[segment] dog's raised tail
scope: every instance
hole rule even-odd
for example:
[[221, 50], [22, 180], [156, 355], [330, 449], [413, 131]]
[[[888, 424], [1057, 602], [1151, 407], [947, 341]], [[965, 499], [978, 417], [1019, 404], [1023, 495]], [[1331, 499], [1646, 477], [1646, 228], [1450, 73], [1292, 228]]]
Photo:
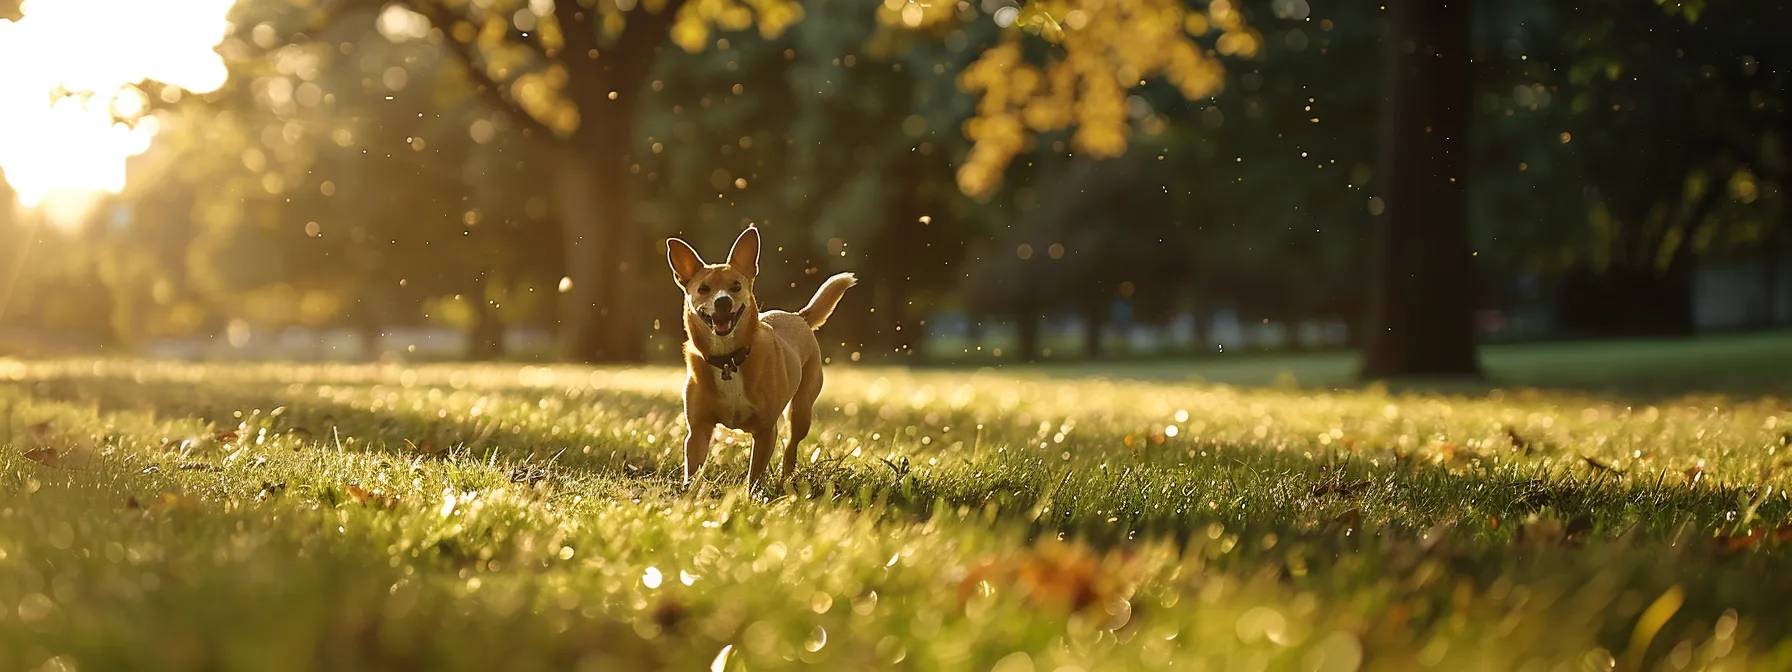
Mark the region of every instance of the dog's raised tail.
[[856, 277], [851, 273], [839, 273], [827, 279], [808, 304], [797, 313], [814, 329], [818, 329], [825, 324], [848, 288], [856, 285]]

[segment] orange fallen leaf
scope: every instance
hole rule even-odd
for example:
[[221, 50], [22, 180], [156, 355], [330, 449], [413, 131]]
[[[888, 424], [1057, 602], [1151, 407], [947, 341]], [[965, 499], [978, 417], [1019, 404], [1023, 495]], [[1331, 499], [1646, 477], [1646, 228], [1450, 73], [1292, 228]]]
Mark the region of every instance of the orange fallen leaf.
[[1702, 463], [1689, 468], [1684, 471], [1687, 483], [1690, 486], [1698, 484], [1703, 479], [1705, 470]]
[[1778, 543], [1792, 542], [1792, 525], [1782, 525], [1769, 534], [1758, 528], [1750, 530], [1747, 535], [1739, 537], [1721, 537], [1715, 540], [1719, 552], [1726, 554], [1734, 554], [1750, 549], [1771, 538], [1773, 542]]
[[379, 493], [362, 488], [356, 484], [348, 484], [344, 490], [358, 503], [365, 505], [371, 505], [386, 509], [393, 508], [397, 502], [397, 497]]
[[24, 452], [22, 456], [27, 459], [47, 467], [59, 469], [83, 471], [94, 469], [93, 462], [95, 458], [91, 449], [77, 446], [66, 450], [60, 450], [49, 447], [44, 447]]
[[53, 448], [45, 447], [27, 451], [22, 455], [27, 459], [42, 465], [52, 467], [60, 467], [60, 457], [57, 451]]
[[960, 582], [956, 595], [962, 607], [986, 584], [991, 590], [1010, 589], [1034, 606], [1076, 611], [1105, 603], [1109, 598], [1121, 595], [1129, 585], [1132, 567], [1128, 557], [1118, 551], [1099, 555], [1086, 545], [1065, 543], [1049, 539], [1008, 559], [983, 563], [970, 570]]
[[1609, 464], [1600, 461], [1590, 456], [1583, 455], [1583, 459], [1587, 465], [1597, 471], [1615, 474], [1624, 474], [1623, 470]]
[[1521, 452], [1528, 455], [1532, 452], [1529, 442], [1522, 437], [1513, 429], [1507, 427], [1506, 432], [1509, 439], [1515, 452]]
[[437, 447], [430, 441], [426, 441], [419, 446], [408, 439], [404, 439], [405, 446], [411, 451], [427, 455], [434, 455], [440, 453], [441, 449]]
[[1715, 540], [1716, 545], [1720, 553], [1727, 554], [1735, 554], [1755, 547], [1765, 536], [1758, 530], [1751, 530], [1748, 535], [1740, 537], [1721, 537]]

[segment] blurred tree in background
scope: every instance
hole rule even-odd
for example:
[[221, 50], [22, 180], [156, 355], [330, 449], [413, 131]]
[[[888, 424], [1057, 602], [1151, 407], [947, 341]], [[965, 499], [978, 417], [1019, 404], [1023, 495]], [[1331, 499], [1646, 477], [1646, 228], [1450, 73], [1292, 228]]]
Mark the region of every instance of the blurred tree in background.
[[24, 264], [0, 257], [0, 280], [18, 274], [0, 334], [34, 331], [129, 351], [167, 339], [228, 340], [229, 333], [352, 330], [377, 349], [402, 329], [447, 329], [462, 333], [460, 356], [540, 355], [544, 336], [556, 334], [560, 359], [624, 362], [669, 355], [680, 341], [675, 290], [663, 284], [658, 237], [683, 234], [716, 254], [746, 222], [768, 228], [766, 304], [798, 306], [826, 274], [851, 269], [863, 280], [822, 340], [834, 358], [992, 357], [972, 345], [1007, 342], [1004, 357], [1124, 356], [1251, 346], [1365, 346], [1369, 376], [1473, 371], [1476, 339], [1688, 333], [1701, 326], [1699, 285], [1726, 273], [1748, 284], [1746, 327], [1768, 327], [1788, 319], [1784, 262], [1788, 52], [1781, 7], [1627, 2], [1354, 5], [1303, 0], [970, 2], [402, 0], [398, 2], [241, 0], [221, 52], [233, 76], [220, 92], [188, 97], [143, 84], [162, 129], [150, 151], [133, 161], [130, 185], [75, 230], [43, 226], [34, 212], [1, 207], [0, 239], [34, 241]]

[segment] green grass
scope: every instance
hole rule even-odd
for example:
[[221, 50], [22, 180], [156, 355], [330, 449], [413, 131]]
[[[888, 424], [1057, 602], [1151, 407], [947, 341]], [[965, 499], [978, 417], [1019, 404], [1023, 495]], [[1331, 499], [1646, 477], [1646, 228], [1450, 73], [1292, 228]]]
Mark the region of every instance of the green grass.
[[[746, 496], [744, 435], [725, 435], [698, 487], [679, 489], [679, 370], [595, 370], [577, 367], [184, 365], [122, 361], [0, 362], [0, 553], [0, 669], [746, 669], [1109, 670], [1140, 669], [1792, 669], [1792, 554], [1774, 537], [1791, 521], [1792, 410], [1776, 398], [1740, 396], [1739, 389], [1778, 390], [1771, 362], [1784, 342], [1742, 339], [1720, 347], [1629, 344], [1603, 353], [1572, 346], [1492, 349], [1486, 357], [1500, 391], [1448, 394], [1361, 389], [1247, 388], [1182, 380], [1201, 363], [1130, 372], [1053, 367], [1003, 372], [833, 368], [796, 479], [768, 502]], [[1732, 395], [1628, 397], [1517, 388], [1511, 381], [1677, 385]], [[1737, 375], [1717, 376], [1727, 353]]]

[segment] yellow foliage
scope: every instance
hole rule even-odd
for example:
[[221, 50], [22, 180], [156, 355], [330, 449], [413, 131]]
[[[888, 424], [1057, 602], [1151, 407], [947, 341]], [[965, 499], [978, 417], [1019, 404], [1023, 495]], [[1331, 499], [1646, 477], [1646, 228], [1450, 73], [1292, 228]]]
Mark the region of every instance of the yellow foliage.
[[[1180, 0], [1040, 0], [1009, 16], [1011, 30], [1002, 43], [988, 50], [959, 76], [960, 89], [980, 96], [976, 116], [963, 127], [973, 146], [957, 176], [962, 191], [973, 196], [987, 196], [1000, 184], [1002, 171], [1032, 142], [1032, 134], [1076, 127], [1071, 140], [1077, 152], [1104, 159], [1124, 154], [1133, 123], [1126, 102], [1130, 90], [1146, 79], [1163, 78], [1190, 100], [1212, 95], [1222, 89], [1224, 70], [1216, 55], [1252, 58], [1260, 51], [1261, 40], [1229, 0], [1214, 0], [1203, 15]], [[952, 3], [934, 2], [924, 5], [908, 0], [884, 0], [879, 15], [888, 24], [920, 29], [952, 18]], [[1058, 47], [1052, 60], [1040, 66], [1025, 62], [1021, 54], [1021, 39], [1030, 33]], [[1218, 31], [1213, 52], [1203, 48], [1194, 38]]]
[[[486, 76], [501, 84], [522, 111], [564, 136], [577, 131], [581, 116], [578, 109], [562, 91], [570, 85], [564, 61], [570, 58], [587, 58], [586, 54], [566, 54], [566, 18], [550, 13], [535, 18], [541, 55], [548, 57], [544, 65], [534, 49], [511, 38], [514, 15], [528, 4], [517, 0], [434, 0], [444, 13], [462, 17], [446, 27], [449, 37], [476, 50]], [[672, 42], [691, 52], [707, 47], [715, 30], [736, 31], [757, 26], [760, 34], [775, 38], [804, 17], [798, 0], [687, 0], [679, 10], [669, 31]], [[592, 6], [601, 33], [610, 41], [620, 36], [629, 21], [643, 15], [667, 12], [667, 0], [600, 0]]]
[[801, 5], [795, 0], [690, 0], [679, 11], [670, 32], [673, 42], [692, 54], [707, 48], [713, 30], [740, 31], [757, 24], [761, 35], [774, 39], [803, 17]]
[[956, 18], [955, 3], [944, 0], [882, 0], [878, 10], [878, 18], [884, 25], [897, 26], [913, 29], [925, 29], [947, 24]]

